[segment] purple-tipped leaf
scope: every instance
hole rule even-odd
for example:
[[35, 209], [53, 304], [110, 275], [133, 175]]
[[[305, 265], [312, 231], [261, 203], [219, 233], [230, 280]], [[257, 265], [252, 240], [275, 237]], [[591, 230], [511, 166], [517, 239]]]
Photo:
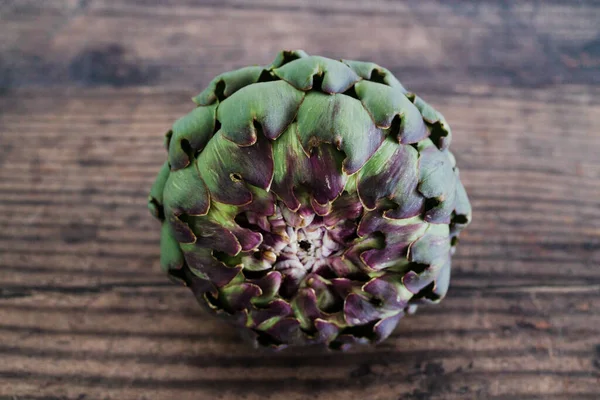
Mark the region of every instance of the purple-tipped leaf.
[[246, 185], [247, 183], [263, 189], [269, 189], [273, 175], [273, 161], [271, 145], [266, 139], [258, 140], [254, 145], [243, 148], [228, 140], [226, 140], [219, 130], [209, 142], [204, 150], [198, 157], [197, 164], [203, 179], [213, 199], [219, 202], [232, 205], [245, 205], [253, 201], [253, 195]]
[[[330, 95], [317, 92], [310, 92], [306, 96], [298, 112], [297, 123], [298, 136], [305, 153], [309, 154], [322, 143], [332, 144], [344, 153], [345, 157], [342, 167], [345, 173], [352, 174], [358, 171], [371, 157], [377, 150], [383, 141], [384, 135], [381, 129], [377, 128], [360, 102], [352, 97], [340, 94]], [[316, 114], [315, 110], [320, 110]]]

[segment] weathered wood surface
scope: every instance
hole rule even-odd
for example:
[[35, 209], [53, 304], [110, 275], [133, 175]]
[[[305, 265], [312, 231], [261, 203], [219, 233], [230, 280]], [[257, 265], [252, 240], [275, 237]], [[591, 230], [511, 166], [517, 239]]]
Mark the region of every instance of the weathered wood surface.
[[[0, 345], [0, 399], [383, 399], [599, 399], [600, 393], [600, 5], [591, 1], [446, 2], [436, 1], [218, 1], [0, 0]], [[314, 350], [264, 354], [250, 350], [222, 325], [200, 312], [188, 290], [171, 285], [158, 268], [158, 227], [145, 210], [146, 193], [163, 159], [162, 134], [174, 119], [191, 108], [190, 98], [218, 72], [248, 64], [269, 62], [279, 48], [297, 48], [334, 57], [374, 60], [393, 70], [403, 82], [443, 112], [456, 132], [453, 147], [474, 207], [474, 222], [464, 235], [455, 260], [450, 295], [438, 306], [425, 308], [404, 321], [390, 339], [379, 347], [358, 349], [346, 354], [324, 354]]]

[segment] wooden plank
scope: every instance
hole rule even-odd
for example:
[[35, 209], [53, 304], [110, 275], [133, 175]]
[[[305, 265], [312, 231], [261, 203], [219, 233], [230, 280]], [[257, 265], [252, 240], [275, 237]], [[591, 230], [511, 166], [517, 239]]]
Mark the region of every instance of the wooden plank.
[[[85, 7], [75, 7], [65, 0], [47, 8], [59, 16], [31, 24], [32, 17], [38, 14], [36, 8], [20, 8], [18, 13], [4, 13], [7, 49], [12, 49], [11, 59], [4, 68], [11, 77], [11, 85], [41, 85], [74, 82], [85, 85], [166, 85], [178, 87], [202, 87], [214, 76], [224, 70], [257, 63], [268, 64], [281, 48], [303, 48], [312, 53], [337, 57], [373, 60], [389, 68], [409, 87], [416, 91], [426, 89], [453, 90], [466, 84], [540, 86], [557, 83], [599, 83], [597, 69], [600, 64], [600, 8], [596, 1], [578, 2], [578, 6], [556, 1], [540, 3], [535, 1], [493, 1], [448, 3], [437, 0], [401, 2], [316, 1], [284, 2], [268, 0], [258, 2], [240, 1], [188, 1], [184, 2], [142, 1], [84, 1]], [[342, 42], [353, 46], [339, 46]]]

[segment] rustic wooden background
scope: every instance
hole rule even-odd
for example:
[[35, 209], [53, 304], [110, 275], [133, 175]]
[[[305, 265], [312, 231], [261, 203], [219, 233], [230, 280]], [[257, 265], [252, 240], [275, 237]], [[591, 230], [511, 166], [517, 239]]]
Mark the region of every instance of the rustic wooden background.
[[[597, 1], [521, 0], [444, 1], [274, 0], [0, 0], [0, 399], [281, 399], [416, 400], [439, 399], [600, 399], [600, 5]], [[158, 226], [145, 209], [147, 191], [163, 159], [162, 136], [173, 120], [193, 107], [189, 100], [217, 73], [249, 64], [268, 63], [281, 48], [302, 48], [314, 54], [375, 61], [392, 70], [407, 87], [420, 94], [445, 114], [456, 132], [453, 147], [474, 207], [474, 223], [467, 229], [454, 261], [453, 282], [447, 300], [405, 320], [389, 340], [377, 348], [327, 355], [314, 350], [264, 354], [249, 349], [221, 324], [202, 314], [188, 290], [171, 285], [158, 269]]]

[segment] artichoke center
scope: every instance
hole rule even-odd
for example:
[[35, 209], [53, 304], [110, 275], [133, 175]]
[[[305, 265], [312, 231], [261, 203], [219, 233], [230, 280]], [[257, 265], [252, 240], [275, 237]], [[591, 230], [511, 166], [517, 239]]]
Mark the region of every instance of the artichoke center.
[[296, 268], [306, 273], [327, 264], [329, 257], [337, 255], [343, 248], [340, 244], [332, 240], [329, 235], [326, 227], [315, 224], [311, 224], [307, 226], [299, 228], [287, 227], [286, 231], [289, 238], [285, 247], [279, 252], [277, 261], [274, 265], [275, 269], [282, 270], [290, 268]]
[[[283, 276], [284, 280], [282, 293], [293, 293], [309, 275], [315, 273], [320, 275], [330, 270], [340, 258], [346, 249], [348, 244], [356, 237], [356, 224], [344, 218], [337, 219], [330, 215], [326, 217], [319, 216], [306, 207], [296, 211], [292, 211], [278, 201], [275, 206], [275, 213], [268, 217], [268, 222], [249, 221], [268, 229], [260, 229], [264, 239], [255, 254], [262, 265], [261, 269], [270, 268], [279, 271]], [[255, 262], [249, 258], [245, 262]]]

